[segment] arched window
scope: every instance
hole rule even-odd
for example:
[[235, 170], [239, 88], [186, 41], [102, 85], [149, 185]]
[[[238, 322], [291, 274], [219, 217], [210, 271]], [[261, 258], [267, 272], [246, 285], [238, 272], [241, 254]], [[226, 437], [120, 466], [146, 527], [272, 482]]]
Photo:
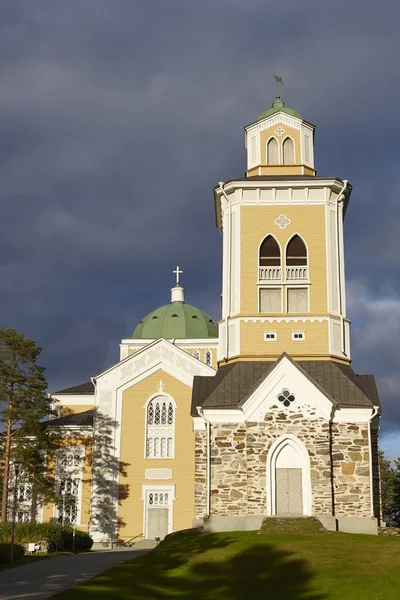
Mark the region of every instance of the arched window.
[[[293, 283], [308, 282], [308, 270], [307, 249], [303, 240], [299, 235], [295, 234], [290, 240], [287, 245], [286, 252], [286, 280], [288, 283], [295, 282]], [[287, 311], [291, 313], [304, 313], [309, 312], [309, 294], [308, 287], [288, 287], [287, 294]]]
[[192, 354], [194, 358], [197, 358], [195, 359], [200, 360], [200, 354], [198, 350], [194, 350]]
[[292, 237], [287, 246], [286, 251], [286, 266], [307, 266], [307, 250], [304, 242], [300, 236], [296, 234]]
[[171, 400], [164, 396], [157, 396], [150, 401], [147, 406], [147, 417], [146, 422], [147, 426], [146, 445], [146, 458], [172, 458], [174, 454], [174, 415], [175, 411], [174, 406]]
[[271, 235], [268, 235], [263, 241], [260, 247], [260, 266], [281, 266], [281, 254], [279, 245], [275, 238]]
[[295, 163], [294, 154], [294, 144], [292, 139], [290, 138], [286, 138], [283, 143], [282, 147], [283, 153], [283, 164], [293, 164]]
[[205, 363], [207, 366], [211, 366], [212, 362], [212, 357], [211, 352], [210, 350], [206, 350], [205, 355]]
[[270, 165], [275, 165], [279, 164], [279, 148], [277, 140], [274, 138], [272, 138], [268, 141], [267, 146], [267, 164]]

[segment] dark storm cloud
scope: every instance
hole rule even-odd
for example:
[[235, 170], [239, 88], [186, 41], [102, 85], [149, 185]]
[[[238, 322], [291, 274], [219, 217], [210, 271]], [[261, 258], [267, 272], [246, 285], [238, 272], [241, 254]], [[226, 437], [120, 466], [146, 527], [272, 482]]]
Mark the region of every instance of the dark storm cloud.
[[[352, 285], [350, 290], [355, 364], [359, 371], [376, 371], [386, 403], [386, 428], [400, 429], [400, 414], [396, 407], [396, 379], [400, 352], [393, 332], [400, 289], [398, 152], [400, 87], [396, 80], [400, 47], [398, 35], [399, 8], [395, 0], [374, 2], [339, 0], [329, 4], [318, 1], [268, 3], [264, 0], [160, 1], [88, 0], [0, 1], [0, 199], [2, 208], [0, 246], [0, 308], [4, 323], [35, 337], [44, 348], [43, 358], [52, 389], [84, 380], [117, 359], [119, 338], [130, 335], [141, 316], [168, 299], [175, 262], [183, 263], [187, 300], [219, 317], [221, 236], [214, 226], [212, 188], [219, 180], [242, 176], [245, 168], [242, 127], [270, 105], [274, 92], [272, 74], [278, 67], [284, 79], [283, 98], [317, 126], [316, 158], [318, 173], [348, 178], [355, 187], [346, 220], [347, 275]], [[390, 320], [386, 303], [393, 300]]]

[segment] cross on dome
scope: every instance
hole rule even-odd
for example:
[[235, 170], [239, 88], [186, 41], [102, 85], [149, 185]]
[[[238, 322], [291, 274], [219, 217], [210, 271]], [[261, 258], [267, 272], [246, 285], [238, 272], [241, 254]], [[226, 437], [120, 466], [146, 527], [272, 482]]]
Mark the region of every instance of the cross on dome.
[[180, 283], [179, 280], [179, 275], [183, 273], [183, 270], [180, 270], [179, 266], [177, 266], [176, 270], [173, 271], [174, 274], [176, 274], [176, 284], [178, 285]]

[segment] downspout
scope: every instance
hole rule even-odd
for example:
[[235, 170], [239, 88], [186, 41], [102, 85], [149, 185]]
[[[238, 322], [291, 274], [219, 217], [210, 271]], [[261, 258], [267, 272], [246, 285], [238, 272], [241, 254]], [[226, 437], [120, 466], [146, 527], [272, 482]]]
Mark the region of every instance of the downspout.
[[339, 218], [339, 203], [342, 203], [344, 200], [344, 192], [346, 189], [348, 184], [348, 180], [343, 180], [343, 186], [337, 197], [335, 207], [337, 247], [337, 259], [338, 263], [337, 276], [338, 301], [339, 309], [339, 313], [341, 328], [341, 349], [343, 354], [346, 355], [345, 332], [345, 327], [343, 313], [342, 291], [341, 274], [341, 250], [340, 241]]
[[227, 361], [229, 356], [229, 336], [228, 332], [229, 322], [231, 310], [231, 232], [231, 204], [226, 193], [224, 189], [224, 182], [219, 182], [219, 188], [224, 196], [228, 204], [228, 215], [227, 248], [227, 293], [226, 304], [225, 327], [225, 361]]
[[210, 499], [211, 477], [211, 467], [210, 460], [211, 462], [210, 441], [210, 426], [211, 424], [209, 420], [204, 414], [204, 412], [201, 406], [197, 406], [196, 409], [200, 417], [205, 421], [206, 427], [206, 513], [205, 517], [207, 520], [210, 516]]
[[377, 414], [378, 414], [379, 408], [378, 406], [373, 406], [372, 414], [369, 419], [368, 426], [368, 435], [369, 451], [369, 455], [370, 487], [370, 493], [371, 515], [371, 519], [375, 519], [374, 502], [373, 477], [373, 473], [372, 450], [372, 435], [371, 431], [372, 425], [372, 421]]

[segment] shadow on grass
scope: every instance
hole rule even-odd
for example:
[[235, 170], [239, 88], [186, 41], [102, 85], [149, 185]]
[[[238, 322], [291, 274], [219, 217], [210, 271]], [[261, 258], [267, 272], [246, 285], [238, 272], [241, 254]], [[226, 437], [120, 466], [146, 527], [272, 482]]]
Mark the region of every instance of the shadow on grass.
[[327, 596], [316, 592], [313, 583], [313, 575], [306, 561], [295, 557], [293, 553], [276, 549], [273, 545], [253, 543], [240, 552], [240, 546], [234, 547], [237, 540], [234, 536], [224, 537], [211, 534], [200, 534], [195, 536], [176, 536], [167, 540], [149, 555], [122, 565], [102, 575], [81, 587], [61, 595], [60, 598], [89, 599], [93, 598], [100, 599], [104, 598], [146, 600], [168, 600], [172, 599], [189, 600], [247, 600], [250, 595], [262, 600], [325, 600]]

